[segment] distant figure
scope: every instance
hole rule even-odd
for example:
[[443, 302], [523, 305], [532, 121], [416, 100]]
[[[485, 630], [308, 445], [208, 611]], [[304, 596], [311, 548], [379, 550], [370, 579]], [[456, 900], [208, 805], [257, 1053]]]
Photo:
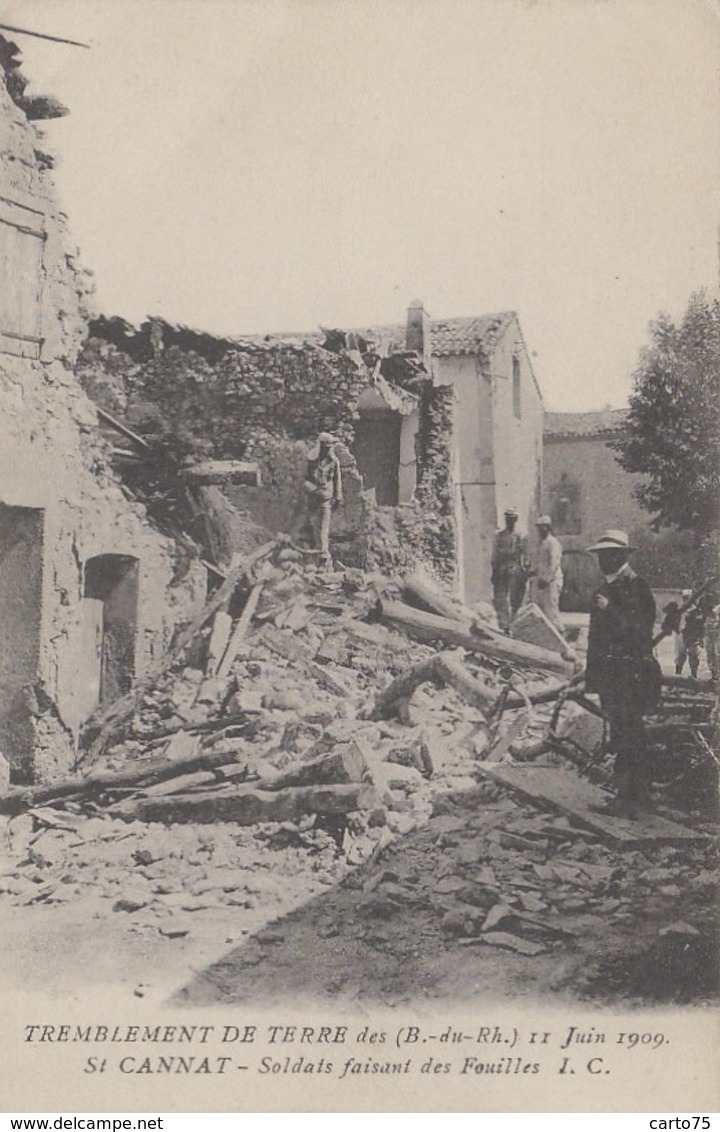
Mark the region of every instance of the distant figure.
[[519, 514], [515, 508], [510, 507], [504, 511], [505, 527], [496, 534], [493, 545], [491, 561], [491, 580], [493, 587], [493, 602], [500, 630], [508, 631], [512, 619], [523, 601], [527, 583], [528, 565], [526, 541], [522, 535], [515, 530]]
[[314, 548], [320, 552], [322, 563], [325, 567], [330, 566], [329, 539], [332, 509], [342, 503], [342, 480], [339, 462], [333, 451], [336, 440], [330, 433], [322, 432], [318, 438], [319, 451], [317, 457], [308, 461], [306, 469], [304, 485], [307, 499], [307, 516], [311, 528]]
[[548, 515], [541, 515], [536, 521], [539, 539], [536, 570], [535, 571], [537, 604], [554, 627], [562, 634], [563, 630], [559, 607], [560, 597], [563, 585], [562, 558], [562, 547], [559, 541], [552, 533], [552, 518]]
[[704, 637], [704, 618], [702, 612], [697, 606], [687, 612], [677, 634], [675, 645], [675, 673], [681, 676], [686, 660], [688, 661], [691, 676], [697, 679], [700, 659], [700, 651]]
[[650, 805], [651, 768], [643, 717], [659, 701], [661, 676], [652, 645], [655, 614], [655, 602], [648, 583], [634, 572], [628, 562], [631, 551], [627, 534], [619, 530], [608, 530], [588, 551], [596, 554], [603, 581], [592, 596], [585, 682], [587, 692], [599, 694], [603, 712], [609, 722], [611, 747], [615, 754], [614, 774], [616, 797], [609, 804], [596, 807], [602, 812], [634, 818]]
[[720, 597], [716, 589], [705, 592], [699, 603], [703, 615], [704, 629], [704, 641], [707, 663], [711, 674], [711, 678], [716, 681], [720, 680]]

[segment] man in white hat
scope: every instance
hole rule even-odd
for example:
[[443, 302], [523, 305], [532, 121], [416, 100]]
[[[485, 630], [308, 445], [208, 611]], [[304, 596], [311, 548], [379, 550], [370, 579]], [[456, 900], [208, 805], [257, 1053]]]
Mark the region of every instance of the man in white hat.
[[546, 514], [538, 517], [536, 524], [539, 540], [537, 558], [535, 594], [538, 605], [553, 626], [562, 634], [563, 630], [559, 605], [563, 585], [562, 558], [562, 545], [552, 533], [552, 518]]
[[331, 561], [329, 550], [329, 539], [332, 509], [342, 503], [342, 482], [340, 464], [334, 452], [335, 438], [327, 432], [322, 432], [318, 437], [318, 455], [307, 462], [304, 485], [307, 499], [308, 520], [312, 531], [314, 549], [319, 551], [323, 565], [328, 566]]
[[628, 561], [632, 550], [627, 534], [620, 530], [607, 530], [588, 551], [596, 555], [603, 580], [592, 597], [585, 683], [587, 692], [599, 694], [603, 711], [610, 724], [610, 745], [615, 754], [614, 774], [616, 797], [602, 809], [607, 813], [634, 818], [650, 806], [651, 769], [642, 717], [659, 701], [661, 676], [659, 666], [653, 655], [652, 639], [655, 616], [655, 603], [649, 584], [632, 570]]
[[522, 602], [527, 582], [527, 556], [526, 539], [515, 529], [519, 515], [515, 508], [509, 507], [504, 511], [505, 527], [496, 533], [493, 545], [491, 560], [491, 580], [493, 587], [493, 602], [500, 629], [507, 631], [514, 615]]

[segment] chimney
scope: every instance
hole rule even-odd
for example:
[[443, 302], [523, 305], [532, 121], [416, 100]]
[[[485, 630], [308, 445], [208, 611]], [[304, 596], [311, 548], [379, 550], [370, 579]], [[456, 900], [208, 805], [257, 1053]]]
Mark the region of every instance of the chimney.
[[408, 306], [406, 329], [406, 348], [415, 352], [428, 363], [431, 353], [430, 328], [430, 318], [424, 308], [422, 300], [415, 300]]

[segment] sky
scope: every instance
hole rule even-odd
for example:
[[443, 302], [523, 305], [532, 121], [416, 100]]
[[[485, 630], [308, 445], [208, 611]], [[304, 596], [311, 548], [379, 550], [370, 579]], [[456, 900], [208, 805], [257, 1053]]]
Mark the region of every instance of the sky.
[[719, 62], [720, 6], [711, 0], [124, 0], [8, 0], [1, 21], [90, 43], [90, 51], [17, 36], [34, 93], [52, 93], [70, 108], [70, 116], [43, 125], [46, 147], [57, 156], [56, 183], [84, 264], [95, 273], [97, 309], [138, 323], [150, 314], [220, 334], [263, 333], [402, 321], [409, 302], [420, 297], [431, 316], [447, 318], [516, 309], [548, 409], [573, 411], [625, 404], [649, 322], [662, 310], [679, 316], [693, 290], [718, 287], [720, 202]]

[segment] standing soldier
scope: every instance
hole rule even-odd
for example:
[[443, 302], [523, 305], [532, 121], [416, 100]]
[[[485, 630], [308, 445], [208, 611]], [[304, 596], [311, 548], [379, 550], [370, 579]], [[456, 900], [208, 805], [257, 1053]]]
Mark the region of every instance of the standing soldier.
[[536, 590], [537, 604], [554, 627], [562, 634], [563, 630], [559, 605], [563, 583], [562, 562], [562, 547], [559, 541], [552, 533], [552, 518], [548, 515], [541, 515], [536, 522], [539, 539], [536, 574]]
[[677, 634], [675, 654], [675, 673], [681, 676], [686, 659], [688, 659], [691, 677], [697, 678], [698, 674], [700, 658], [700, 651], [704, 636], [704, 620], [702, 611], [696, 607], [687, 612]]
[[508, 631], [512, 618], [520, 606], [524, 597], [527, 575], [527, 557], [526, 542], [523, 536], [515, 530], [519, 514], [515, 508], [507, 508], [504, 513], [505, 528], [497, 532], [494, 540], [491, 561], [491, 580], [493, 587], [493, 602], [496, 612], [500, 629]]
[[312, 531], [314, 549], [320, 552], [322, 563], [326, 567], [331, 564], [329, 549], [329, 538], [332, 509], [342, 503], [342, 483], [340, 465], [334, 453], [335, 437], [324, 431], [318, 438], [319, 451], [317, 457], [310, 459], [307, 464], [304, 485], [306, 491], [308, 520]]
[[620, 530], [607, 530], [589, 551], [596, 554], [600, 570], [605, 577], [592, 597], [585, 685], [588, 692], [599, 694], [603, 711], [610, 725], [611, 747], [615, 754], [614, 774], [616, 797], [598, 811], [633, 818], [650, 805], [651, 770], [643, 717], [659, 701], [661, 673], [652, 651], [655, 602], [648, 583], [633, 571], [628, 562], [631, 551], [627, 534]]

